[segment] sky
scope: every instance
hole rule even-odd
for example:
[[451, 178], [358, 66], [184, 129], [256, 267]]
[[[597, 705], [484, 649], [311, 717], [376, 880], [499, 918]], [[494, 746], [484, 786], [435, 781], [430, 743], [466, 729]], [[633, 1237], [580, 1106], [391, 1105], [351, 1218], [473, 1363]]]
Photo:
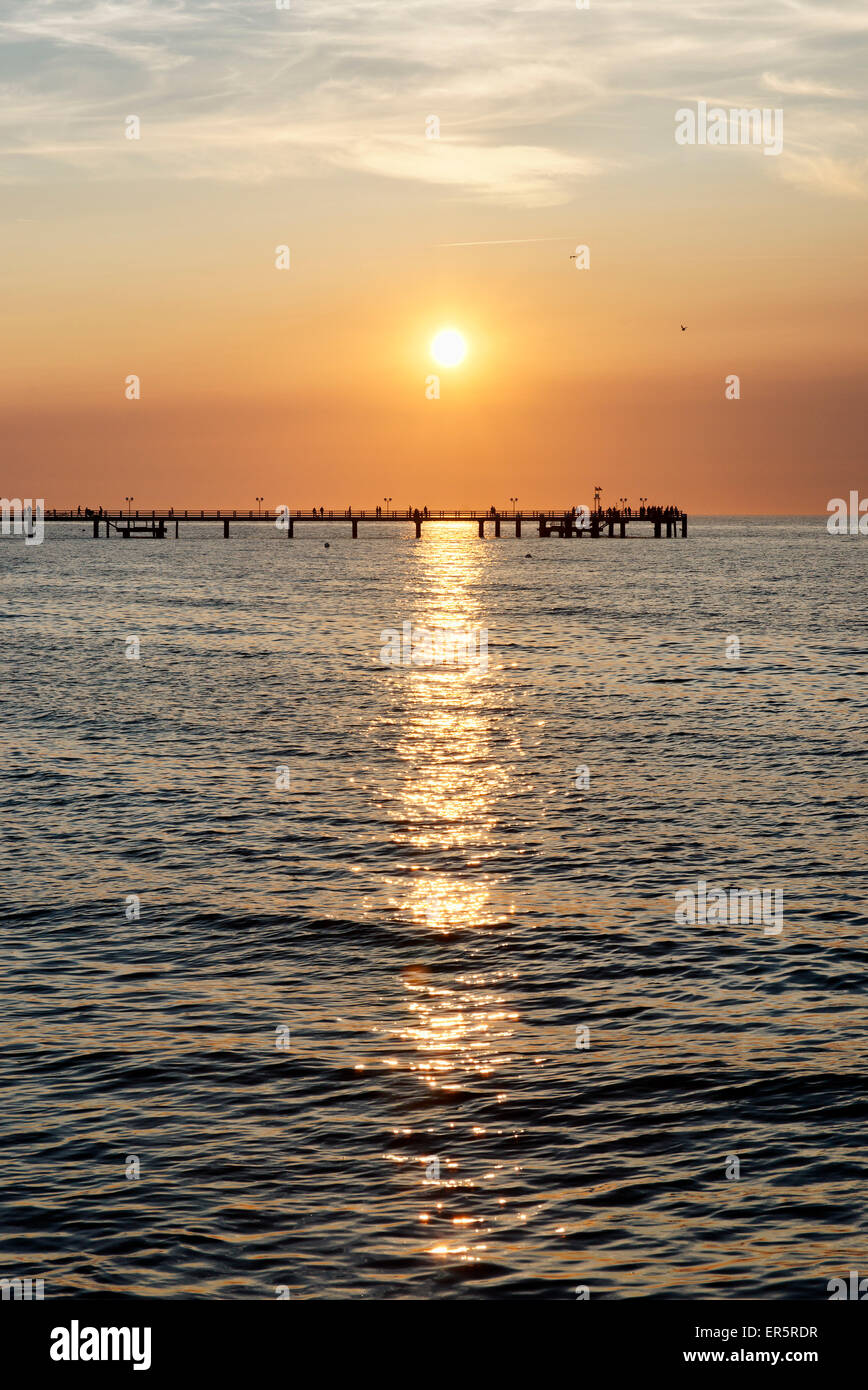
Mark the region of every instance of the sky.
[[[868, 485], [865, 375], [868, 364], [868, 126], [864, 118], [868, 13], [862, 0], [636, 0], [573, 1], [353, 0], [344, 4], [267, 0], [0, 0], [0, 401], [3, 495], [44, 497], [48, 505], [218, 507], [277, 506], [482, 506], [575, 505], [643, 496], [697, 513], [825, 513], [828, 499]], [[677, 111], [699, 104], [782, 111], [783, 147], [676, 143]], [[468, 352], [459, 367], [438, 367], [429, 346], [446, 325], [462, 332]], [[289, 246], [289, 269], [277, 269], [277, 247]], [[140, 119], [140, 139], [127, 139], [130, 115]], [[139, 377], [139, 399], [126, 398], [129, 377]], [[569, 258], [587, 245], [588, 269]]]

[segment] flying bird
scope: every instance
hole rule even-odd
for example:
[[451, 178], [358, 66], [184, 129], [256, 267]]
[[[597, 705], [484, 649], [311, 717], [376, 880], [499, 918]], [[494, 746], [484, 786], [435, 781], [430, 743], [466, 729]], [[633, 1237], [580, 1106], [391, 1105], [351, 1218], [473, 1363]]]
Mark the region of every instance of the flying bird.
[[683, 324], [681, 324], [681, 332], [686, 331], [687, 326]]

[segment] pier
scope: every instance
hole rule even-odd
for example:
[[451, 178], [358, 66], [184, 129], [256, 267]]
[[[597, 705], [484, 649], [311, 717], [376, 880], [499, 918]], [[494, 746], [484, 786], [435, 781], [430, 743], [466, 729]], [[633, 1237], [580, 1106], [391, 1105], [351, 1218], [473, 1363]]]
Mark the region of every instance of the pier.
[[688, 516], [680, 508], [641, 507], [637, 509], [599, 508], [592, 512], [573, 509], [543, 508], [508, 512], [464, 510], [386, 510], [379, 508], [359, 510], [291, 510], [281, 506], [275, 513], [237, 509], [104, 512], [45, 509], [44, 522], [79, 522], [92, 525], [93, 538], [104, 536], [163, 538], [170, 534], [179, 539], [181, 526], [209, 524], [221, 526], [223, 538], [230, 538], [232, 526], [265, 523], [274, 526], [278, 535], [293, 540], [297, 524], [314, 527], [325, 523], [348, 522], [352, 539], [358, 539], [360, 525], [385, 524], [413, 527], [417, 538], [421, 538], [423, 526], [460, 522], [475, 526], [480, 539], [512, 533], [520, 539], [523, 525], [540, 537], [645, 539], [687, 537]]

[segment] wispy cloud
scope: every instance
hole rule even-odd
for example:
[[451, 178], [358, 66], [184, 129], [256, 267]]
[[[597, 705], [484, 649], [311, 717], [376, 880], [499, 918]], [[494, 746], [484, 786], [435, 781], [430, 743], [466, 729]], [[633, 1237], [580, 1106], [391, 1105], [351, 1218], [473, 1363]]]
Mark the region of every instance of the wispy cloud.
[[[858, 183], [862, 138], [842, 124], [818, 123], [817, 102], [846, 102], [859, 87], [860, 56], [868, 31], [864, 0], [772, 0], [760, 10], [754, 0], [660, 0], [650, 9], [629, 0], [607, 0], [584, 11], [550, 1], [463, 0], [403, 0], [399, 8], [379, 0], [297, 0], [288, 11], [229, 0], [40, 0], [6, 0], [0, 23], [6, 81], [0, 84], [0, 175], [6, 179], [43, 178], [46, 171], [72, 167], [92, 177], [154, 176], [258, 181], [348, 169], [373, 177], [430, 184], [474, 199], [543, 206], [569, 202], [589, 180], [609, 170], [675, 156], [658, 134], [672, 125], [666, 104], [716, 93], [732, 93], [732, 104], [755, 105], [764, 90], [786, 97], [786, 139], [792, 167], [769, 170], [810, 184], [810, 168], [827, 171], [812, 182], [823, 193], [841, 192], [851, 179], [828, 172], [847, 168]], [[141, 116], [144, 136], [134, 152], [123, 138], [123, 119], [130, 113]], [[427, 116], [441, 119], [441, 140], [424, 140]]]
[[840, 197], [864, 200], [868, 197], [868, 159], [856, 160], [836, 159], [821, 155], [808, 155], [792, 154], [782, 169], [782, 176], [788, 181], [810, 190]]
[[566, 242], [574, 239], [563, 236], [558, 237], [539, 237], [465, 241], [446, 243], [435, 243], [433, 249], [503, 245], [523, 245], [544, 242]]
[[768, 72], [763, 74], [763, 84], [767, 89], [785, 95], [798, 95], [822, 97], [833, 99], [850, 99], [855, 95], [851, 90], [838, 88], [827, 85], [805, 78], [784, 78]]

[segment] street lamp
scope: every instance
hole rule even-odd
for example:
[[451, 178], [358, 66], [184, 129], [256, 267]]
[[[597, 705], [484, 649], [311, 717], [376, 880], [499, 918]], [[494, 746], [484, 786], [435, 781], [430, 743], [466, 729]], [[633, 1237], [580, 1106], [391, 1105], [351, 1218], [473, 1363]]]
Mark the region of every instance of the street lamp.
[[131, 515], [131, 504], [135, 499], [131, 496], [126, 496], [125, 500], [128, 505], [128, 520]]
[[258, 496], [255, 499], [259, 505], [258, 510], [258, 515], [261, 519], [261, 504], [265, 501], [264, 497]]
[[392, 501], [392, 497], [384, 497], [384, 501], [387, 505], [387, 515]]
[[510, 497], [509, 500], [513, 505], [513, 509], [514, 517], [516, 513], [515, 508], [519, 497]]

